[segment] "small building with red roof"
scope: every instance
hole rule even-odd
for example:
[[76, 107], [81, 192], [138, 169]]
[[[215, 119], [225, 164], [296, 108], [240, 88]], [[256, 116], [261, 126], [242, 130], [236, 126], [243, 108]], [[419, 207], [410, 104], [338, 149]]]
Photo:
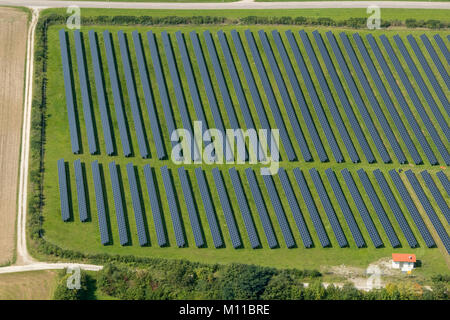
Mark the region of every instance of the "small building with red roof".
[[396, 269], [400, 269], [401, 271], [410, 273], [414, 267], [416, 260], [416, 255], [412, 254], [393, 253], [392, 256], [392, 268]]

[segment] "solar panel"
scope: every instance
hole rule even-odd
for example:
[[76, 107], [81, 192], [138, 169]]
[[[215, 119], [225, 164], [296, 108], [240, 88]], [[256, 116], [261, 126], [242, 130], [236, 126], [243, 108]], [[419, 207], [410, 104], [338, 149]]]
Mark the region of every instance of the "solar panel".
[[365, 204], [354, 181], [352, 176], [347, 169], [342, 169], [341, 173], [348, 188], [355, 204], [360, 214], [366, 228], [372, 241], [373, 245], [377, 248], [383, 246], [383, 243], [375, 226]]
[[76, 55], [80, 85], [82, 99], [83, 111], [85, 122], [88, 141], [89, 150], [90, 154], [95, 154], [97, 151], [97, 146], [93, 124], [93, 116], [91, 111], [91, 107], [89, 95], [89, 89], [88, 80], [86, 72], [86, 65], [84, 57], [84, 52], [82, 36], [80, 30], [75, 30], [74, 33]]
[[238, 147], [243, 146], [240, 148], [238, 148], [238, 155], [242, 161], [246, 161], [247, 157], [244, 138], [242, 134], [241, 127], [238, 122], [233, 106], [233, 105], [223, 73], [216, 50], [216, 48], [210, 32], [207, 30], [203, 33], [205, 41], [209, 54], [210, 59], [212, 63], [217, 83], [218, 83], [224, 106], [226, 110], [231, 128], [238, 131], [235, 135]]
[[293, 215], [295, 221], [298, 229], [300, 233], [303, 243], [306, 248], [309, 248], [313, 246], [313, 243], [307, 226], [303, 217], [302, 213], [300, 209], [290, 182], [286, 172], [283, 168], [279, 168], [278, 172], [278, 176], [280, 180]]
[[370, 33], [366, 37], [379, 64], [388, 82], [390, 87], [394, 94], [399, 104], [403, 111], [403, 115], [405, 116], [411, 127], [416, 137], [428, 159], [433, 166], [438, 163], [436, 158], [429, 145], [423, 133], [403, 95], [401, 92], [400, 88], [393, 76], [391, 71], [387, 64], [375, 39]]
[[405, 171], [406, 176], [415, 192], [425, 212], [430, 220], [432, 224], [443, 244], [446, 249], [447, 253], [450, 253], [450, 239], [447, 233], [445, 228], [442, 224], [435, 211], [425, 194], [415, 174], [410, 170]]
[[330, 242], [327, 234], [324, 228], [323, 224], [312, 197], [310, 191], [303, 174], [299, 168], [294, 168], [293, 172], [297, 182], [300, 188], [304, 202], [305, 202], [309, 212], [312, 221], [322, 247], [326, 247], [330, 245]]
[[450, 196], [450, 182], [444, 172], [440, 171], [436, 173], [436, 174], [441, 182], [441, 183], [446, 191], [448, 196]]
[[[197, 120], [202, 122], [202, 135], [208, 142], [211, 138], [208, 129], [208, 124], [206, 120], [204, 111], [202, 103], [199, 94], [197, 85], [194, 74], [192, 68], [191, 61], [187, 50], [185, 41], [184, 36], [179, 30], [175, 34], [177, 41], [185, 74], [188, 84], [191, 99], [194, 106], [195, 111], [197, 118]], [[212, 163], [214, 160], [211, 156], [209, 160]]]
[[[278, 31], [272, 30], [272, 35], [286, 71], [302, 114], [304, 120], [307, 127], [320, 160], [322, 162], [328, 161], [328, 157], [321, 141], [308, 108], [296, 76], [293, 69], [292, 65]], [[279, 90], [285, 92], [281, 95], [285, 97], [287, 105], [291, 105], [292, 111], [293, 109], [286, 87], [283, 81], [280, 81]], [[277, 78], [282, 80], [281, 76], [280, 71], [275, 62], [274, 67], [278, 75]], [[273, 59], [273, 54], [271, 56]]]
[[111, 155], [115, 153], [113, 141], [110, 125], [110, 119], [109, 112], [106, 100], [106, 96], [105, 91], [103, 80], [103, 71], [99, 53], [97, 38], [96, 34], [93, 30], [89, 30], [89, 37], [91, 53], [92, 60], [94, 72], [94, 76], [98, 103], [100, 112], [101, 122], [106, 149], [106, 154]]
[[70, 215], [69, 196], [68, 191], [66, 171], [64, 159], [60, 159], [57, 161], [59, 186], [60, 198], [61, 214], [63, 222], [64, 221], [68, 221], [70, 219]]
[[[154, 35], [152, 31], [148, 31], [147, 36], [154, 70], [158, 86], [158, 90], [166, 122], [167, 129], [168, 131], [168, 135], [171, 139], [172, 147], [174, 147], [178, 142], [179, 137], [176, 128], [169, 98], [168, 94], [165, 80], [164, 75], [161, 64], [156, 40]], [[176, 155], [175, 161], [183, 160]]]
[[127, 90], [132, 113], [133, 120], [140, 153], [142, 158], [148, 158], [148, 153], [145, 131], [142, 124], [140, 107], [137, 96], [134, 77], [129, 55], [128, 48], [128, 43], [125, 35], [122, 30], [118, 31], [119, 44], [122, 60], [123, 68], [125, 76]]
[[118, 170], [115, 161], [109, 163], [109, 168], [110, 176], [112, 187], [115, 209], [117, 222], [120, 242], [122, 246], [128, 244], [128, 235], [126, 222], [125, 217], [124, 207], [123, 206], [124, 200], [122, 192], [118, 175]]
[[236, 30], [232, 30], [231, 33], [232, 39], [242, 67], [247, 84], [249, 88], [252, 99], [260, 122], [261, 128], [267, 130], [266, 142], [267, 141], [271, 151], [271, 153], [279, 154], [278, 145], [271, 145], [272, 138], [270, 138], [272, 135], [270, 131], [271, 130], [263, 105], [262, 100], [256, 85], [255, 80], [250, 68], [248, 59], [243, 47], [240, 36]]
[[247, 168], [245, 171], [247, 178], [255, 204], [263, 226], [264, 232], [267, 238], [268, 244], [271, 249], [277, 247], [278, 243], [274, 232], [272, 226], [268, 213], [263, 200], [262, 195], [257, 182], [254, 172], [251, 168]]
[[423, 33], [420, 37], [425, 46], [435, 65], [442, 78], [446, 84], [448, 89], [450, 89], [450, 78], [446, 70], [437, 54], [428, 37], [424, 34]]
[[235, 168], [230, 168], [229, 173], [235, 194], [238, 201], [239, 208], [242, 215], [245, 227], [246, 228], [250, 243], [253, 249], [259, 247], [260, 247], [260, 243], [253, 220], [248, 205], [243, 188], [242, 187], [241, 181], [237, 172]]
[[[336, 58], [341, 71], [342, 72], [358, 109], [374, 143], [384, 163], [388, 163], [391, 162], [391, 158], [382, 140], [362, 98], [359, 92], [355, 82], [345, 60], [334, 35], [331, 31], [327, 31], [326, 35]], [[353, 113], [352, 119], [356, 120]]]
[[140, 246], [144, 246], [148, 244], [147, 234], [145, 220], [145, 213], [142, 207], [142, 201], [140, 195], [140, 188], [137, 181], [135, 173], [135, 169], [132, 163], [128, 163], [126, 166], [127, 173], [130, 190], [135, 217], [136, 224], [139, 242]]
[[[342, 42], [355, 71], [376, 116], [398, 160], [401, 164], [406, 163], [406, 158], [380, 106], [372, 90], [361, 66], [358, 60], [351, 44], [345, 32], [341, 32], [340, 37]], [[355, 94], [361, 99], [358, 93]], [[357, 90], [355, 86], [354, 89]]]
[[167, 242], [165, 227], [163, 220], [162, 212], [161, 212], [158, 198], [156, 189], [155, 185], [154, 178], [151, 167], [147, 163], [143, 168], [145, 178], [147, 187], [148, 194], [150, 201], [155, 228], [158, 244], [161, 247], [166, 246]]
[[190, 31], [190, 37], [194, 50], [197, 62], [209, 104], [214, 120], [215, 125], [218, 130], [222, 133], [223, 137], [223, 151], [226, 161], [229, 162], [234, 161], [233, 149], [230, 144], [226, 136], [226, 133], [214, 92], [209, 74], [203, 53], [197, 33], [194, 31]]
[[391, 178], [399, 193], [401, 198], [405, 204], [422, 237], [426, 244], [428, 248], [435, 246], [435, 243], [430, 233], [423, 220], [405, 186], [399, 175], [394, 169], [389, 171]]
[[185, 202], [189, 216], [189, 218], [194, 236], [194, 239], [197, 247], [201, 247], [204, 245], [204, 241], [197, 210], [192, 193], [192, 188], [189, 182], [187, 174], [183, 166], [178, 168], [178, 173], [180, 181], [184, 196]]
[[373, 187], [367, 174], [363, 169], [358, 169], [357, 173], [370, 200], [381, 223], [385, 232], [386, 233], [391, 244], [393, 248], [400, 246], [400, 242], [385, 211]]
[[[266, 33], [262, 30], [258, 31], [258, 32], [263, 48], [276, 82], [288, 117], [295, 137], [300, 148], [305, 161], [311, 161], [312, 157], [302, 131], [295, 112], [285, 84], [271, 47], [267, 38]], [[270, 95], [269, 104], [271, 101], [275, 109], [276, 105], [277, 116], [282, 120], [276, 100], [264, 69], [264, 66], [261, 62], [261, 69], [265, 77], [261, 77], [266, 80], [262, 82], [268, 84], [266, 91], [269, 97]], [[250, 35], [254, 45], [253, 35]], [[258, 60], [262, 62], [259, 58]]]
[[277, 191], [271, 175], [263, 175], [263, 179], [268, 193], [273, 207], [279, 224], [285, 241], [287, 247], [290, 248], [294, 247], [296, 245], [293, 236], [283, 208]]
[[409, 80], [400, 63], [390, 43], [386, 36], [379, 36], [385, 48], [405, 87], [419, 115], [428, 131], [438, 150], [441, 154], [445, 162], [448, 166], [450, 163], [450, 156], [445, 146], [442, 142], [435, 128], [425, 110]]
[[339, 98], [355, 135], [365, 155], [368, 162], [371, 163], [375, 161], [375, 158], [373, 154], [362, 130], [350, 104], [344, 90], [328, 52], [323, 42], [322, 37], [318, 31], [314, 31], [313, 34], [317, 45], [324, 61], [327, 69]]
[[100, 167], [97, 160], [96, 160], [91, 163], [92, 174], [93, 176], [97, 210], [98, 222], [100, 233], [101, 241], [102, 245], [106, 245], [110, 242], [108, 226], [105, 205], [104, 192], [103, 187], [102, 174], [100, 171]]
[[411, 248], [417, 247], [418, 245], [417, 241], [408, 223], [405, 218], [403, 213], [396, 200], [382, 172], [377, 168], [373, 173], [393, 213], [407, 241]]
[[[395, 41], [413, 76], [417, 84], [426, 100], [429, 107], [434, 115], [446, 138], [450, 141], [450, 129], [440, 111], [436, 103], [417, 68], [400, 37], [398, 35], [394, 36], [394, 41]], [[450, 108], [447, 101], [443, 106], [448, 109]], [[450, 164], [450, 155], [448, 159]]]
[[182, 248], [185, 244], [185, 236], [183, 230], [181, 219], [179, 213], [178, 207], [175, 196], [173, 185], [170, 174], [166, 165], [160, 168], [167, 199], [172, 220], [173, 228], [175, 234], [177, 246]]
[[174, 90], [179, 112], [182, 122], [184, 129], [188, 131], [193, 139], [191, 154], [191, 159], [194, 161], [198, 161], [201, 157], [197, 144], [196, 140], [194, 139], [194, 135], [189, 114], [185, 101], [183, 89], [180, 80], [177, 66], [175, 60], [172, 47], [171, 41], [167, 31], [162, 31], [161, 36], [165, 53]]
[[450, 224], [450, 209], [436, 185], [431, 176], [426, 170], [425, 170], [421, 172], [422, 178], [424, 179], [425, 183], [427, 186], [441, 211], [444, 216], [449, 224]]
[[358, 248], [366, 246], [365, 241], [355, 220], [352, 212], [350, 208], [343, 192], [334, 172], [331, 168], [325, 169], [325, 173], [332, 188], [348, 226], [352, 234], [354, 240]]
[[116, 60], [114, 54], [112, 42], [111, 35], [108, 30], [103, 31], [103, 36], [107, 59], [108, 68], [112, 91], [116, 115], [123, 152], [126, 157], [131, 156], [131, 151], [126, 121], [125, 115], [122, 103], [121, 89], [116, 66]]
[[[227, 41], [226, 36], [222, 30], [217, 33], [222, 50], [230, 76], [241, 110], [247, 129], [256, 129], [253, 119], [250, 112], [249, 108], [242, 86], [239, 76], [237, 72], [234, 60], [231, 54], [229, 46]], [[259, 158], [262, 162], [266, 160], [260, 144], [259, 146], [257, 139], [250, 139], [250, 144], [251, 142], [253, 148], [253, 152], [258, 152]], [[252, 150], [248, 151], [252, 153]]]
[[74, 161], [74, 167], [76, 186], [77, 191], [78, 207], [80, 221], [83, 222], [87, 221], [88, 217], [88, 212], [86, 199], [85, 186], [84, 176], [80, 159], [78, 159]]
[[346, 147], [352, 162], [356, 163], [360, 161], [360, 159], [352, 142], [345, 126], [342, 119], [327, 83], [324, 76], [323, 72], [320, 66], [308, 36], [305, 31], [301, 30], [300, 29], [299, 33], [308, 56], [312, 66], [314, 70], [318, 81], [326, 100], [328, 106], [340, 135]]
[[217, 220], [215, 211], [211, 200], [210, 193], [204, 174], [203, 170], [199, 167], [195, 168], [195, 173], [205, 211], [208, 222], [213, 240], [214, 246], [218, 248], [223, 246], [223, 242], [220, 229]]
[[[355, 33], [353, 37], [361, 55], [376, 86], [392, 119], [410, 154], [415, 164], [421, 164], [422, 160], [418, 152], [414, 143], [413, 143], [405, 126], [387, 91], [369, 54], [359, 34]], [[373, 50], [385, 74], [388, 81], [392, 81], [392, 75], [389, 70], [386, 63], [379, 50]], [[415, 121], [413, 117], [411, 118], [412, 113], [409, 109], [405, 113], [407, 119]]]
[[143, 49], [140, 35], [137, 31], [133, 31], [132, 35], [138, 67], [139, 72], [142, 86], [144, 93], [144, 97], [147, 109], [151, 127], [153, 140], [155, 144], [158, 159], [162, 159], [166, 157], [166, 152], [164, 148], [164, 144], [162, 140], [162, 135], [153, 97], [149, 80], [147, 67], [144, 53]]
[[60, 47], [61, 51], [62, 63], [64, 80], [64, 84], [66, 97], [66, 102], [69, 125], [69, 129], [71, 141], [72, 153], [76, 154], [80, 152], [80, 147], [78, 137], [77, 123], [75, 109], [75, 100], [74, 93], [72, 89], [73, 85], [72, 81], [71, 70], [70, 68], [71, 64], [69, 60], [70, 55], [67, 42], [67, 36], [65, 30], [61, 29], [59, 32]]
[[347, 240], [343, 232], [340, 224], [332, 205], [328, 197], [328, 195], [324, 187], [321, 179], [319, 174], [315, 168], [309, 169], [309, 172], [312, 180], [318, 193], [323, 207], [327, 216], [336, 238], [340, 247], [348, 246]]
[[[430, 67], [426, 59], [418, 45], [415, 38], [410, 34], [407, 38], [412, 48], [422, 67], [435, 92], [445, 109], [448, 115], [450, 116], [450, 105], [448, 100], [437, 80]], [[425, 87], [424, 90], [428, 90]]]
[[439, 34], [435, 34], [434, 37], [435, 40], [442, 53], [447, 61], [448, 64], [450, 64], [450, 53], [441, 37], [440, 36]]
[[[327, 118], [325, 114], [310, 75], [302, 55], [300, 51], [297, 43], [292, 32], [289, 30], [285, 33], [291, 48], [295, 59], [300, 70], [308, 92], [322, 128], [327, 139], [332, 152], [335, 159], [338, 163], [342, 162], [344, 159], [334, 136]], [[276, 31], [273, 31], [273, 35], [277, 34]], [[280, 54], [283, 56], [280, 49], [279, 47]], [[292, 86], [295, 87], [292, 81], [291, 79]], [[298, 98], [297, 96], [297, 100], [302, 101]], [[301, 102], [299, 106], [302, 106]]]
[[239, 233], [233, 213], [231, 207], [226, 189], [221, 173], [218, 168], [213, 168], [212, 172], [219, 198], [225, 218], [229, 233], [232, 243], [233, 247], [236, 248], [243, 246], [242, 245]]
[[[263, 64], [257, 47], [254, 40], [253, 35], [249, 30], [245, 30], [245, 35], [255, 64], [261, 81], [267, 98], [269, 103], [270, 108], [277, 127], [279, 130], [281, 139], [289, 161], [293, 161], [297, 159], [290, 140], [277, 103], [271, 86], [269, 81]], [[304, 156], [305, 160], [310, 158], [305, 156], [305, 153]]]

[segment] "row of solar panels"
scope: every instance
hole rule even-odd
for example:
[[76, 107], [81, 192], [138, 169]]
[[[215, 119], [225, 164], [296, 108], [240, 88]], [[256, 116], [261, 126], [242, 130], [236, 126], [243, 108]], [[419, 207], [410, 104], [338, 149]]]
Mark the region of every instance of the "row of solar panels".
[[[270, 202], [281, 230], [287, 248], [296, 247], [294, 237], [272, 176], [267, 174], [262, 176], [270, 201], [265, 201], [253, 169], [247, 167], [245, 174], [269, 247], [276, 248], [279, 244], [265, 203]], [[198, 167], [194, 170], [196, 179], [213, 242], [216, 248], [222, 247], [224, 243], [210, 189], [202, 169]], [[139, 180], [136, 170], [132, 163], [127, 163], [126, 168], [140, 246], [148, 245], [149, 240]], [[160, 169], [177, 245], [182, 248], [186, 243], [184, 226], [181, 218], [179, 205], [180, 197], [175, 190], [171, 174], [165, 165]], [[340, 247], [345, 247], [349, 245], [330, 197], [318, 171], [312, 168], [309, 173], [335, 237]], [[385, 233], [392, 247], [399, 247], [401, 243], [385, 210], [367, 174], [363, 169], [358, 169], [357, 174]], [[189, 175], [182, 166], [177, 171], [196, 246], [201, 247], [205, 245], [205, 241]], [[397, 200], [382, 172], [378, 168], [373, 174], [398, 224], [410, 247], [417, 247], [418, 243]], [[327, 169], [325, 173], [338, 204], [357, 247], [367, 246], [339, 182], [333, 170]], [[235, 248], [243, 246], [222, 174], [218, 168], [213, 168], [212, 174], [232, 244]], [[345, 168], [341, 173], [366, 229], [375, 247], [380, 247], [384, 245], [380, 235], [350, 172]], [[120, 175], [115, 162], [110, 162], [109, 168], [120, 241], [121, 245], [130, 243], [126, 223], [126, 209]], [[330, 241], [303, 172], [296, 167], [293, 172], [322, 247], [330, 246]], [[233, 167], [229, 173], [251, 246], [255, 248], [261, 246], [243, 187], [237, 171]], [[281, 167], [278, 175], [296, 225], [305, 247], [312, 247], [313, 243], [286, 171]], [[425, 243], [429, 247], [435, 246], [435, 242], [397, 172], [392, 169], [389, 174], [407, 208]], [[144, 165], [144, 173], [159, 245], [163, 246], [167, 244], [167, 236], [158, 200], [158, 194], [152, 170], [149, 165]], [[443, 225], [412, 171], [408, 170], [405, 174], [445, 247], [449, 249], [448, 236]], [[98, 162], [93, 161], [92, 169], [102, 244], [109, 243], [109, 238], [103, 190], [104, 186]], [[81, 221], [88, 221], [84, 173], [81, 163], [78, 159], [74, 164], [80, 217]], [[58, 160], [59, 181], [61, 196], [61, 212], [64, 222], [70, 219], [69, 198], [64, 160]], [[449, 223], [450, 211], [446, 202], [428, 171], [423, 171], [421, 175], [444, 216]], [[442, 184], [448, 189], [448, 180]], [[439, 173], [439, 179], [444, 181]]]
[[[353, 110], [350, 98], [345, 91], [336, 69], [341, 71], [364, 124], [383, 162], [388, 163], [392, 160], [355, 82], [359, 81], [395, 155], [400, 163], [406, 163], [406, 157], [379, 104], [349, 40], [345, 32], [339, 35], [346, 53], [358, 77], [353, 77], [342, 50], [332, 32], [325, 33], [332, 50], [327, 49], [320, 33], [316, 31], [312, 33], [330, 78], [353, 132], [348, 131], [318, 59], [306, 32], [300, 30], [300, 37], [328, 106], [332, 117], [352, 162], [359, 162], [360, 158], [350, 136], [354, 134], [368, 162], [376, 161], [357, 116]], [[290, 162], [297, 158], [261, 54], [265, 53], [294, 135], [305, 162], [313, 160], [284, 79], [268, 37], [264, 31], [257, 32], [263, 48], [260, 52], [252, 32], [246, 30], [244, 34], [276, 126], [279, 131], [282, 145]], [[443, 142], [403, 68], [387, 37], [383, 35], [379, 37], [385, 49], [431, 138], [446, 164], [450, 164], [448, 145], [450, 138], [449, 126], [400, 37], [395, 35], [394, 40], [447, 141]], [[142, 117], [126, 35], [119, 30], [118, 38], [126, 84], [140, 154], [144, 159], [150, 155]], [[272, 36], [304, 120], [319, 158], [323, 162], [329, 159], [306, 103], [293, 66], [279, 33], [274, 30]], [[367, 40], [405, 116], [426, 156], [432, 165], [438, 164], [437, 158], [413, 114], [373, 36], [369, 34]], [[336, 161], [341, 163], [344, 159], [332, 130], [293, 33], [287, 30], [286, 35], [321, 126]], [[353, 38], [398, 131], [415, 164], [423, 162], [375, 67], [360, 36], [354, 33]], [[130, 156], [132, 151], [111, 35], [107, 30], [103, 34], [107, 62], [118, 126], [124, 155]], [[140, 34], [134, 30], [132, 35], [139, 72], [158, 158], [166, 157], [161, 131], [153, 98]], [[174, 145], [178, 140], [171, 102], [155, 35], [149, 30], [147, 37], [160, 98], [169, 135]], [[192, 122], [188, 109], [172, 42], [168, 33], [163, 31], [161, 38], [178, 109], [184, 128], [193, 133]], [[189, 35], [215, 127], [225, 133], [225, 128], [201, 43], [196, 31], [191, 31]], [[84, 56], [82, 35], [76, 30], [75, 42], [82, 100], [90, 153], [94, 155], [98, 150], [94, 129]], [[114, 150], [102, 76], [101, 62], [95, 33], [91, 30], [89, 35], [96, 87], [107, 154], [113, 154]], [[262, 129], [271, 129], [249, 60], [239, 34], [233, 29], [231, 35]], [[223, 71], [212, 35], [209, 31], [204, 31], [204, 38], [215, 76], [231, 128], [236, 129], [240, 127]], [[80, 152], [78, 133], [66, 32], [60, 29], [60, 39], [72, 148], [73, 153]], [[225, 33], [218, 31], [218, 38], [239, 105], [247, 128], [255, 128], [244, 92]], [[202, 121], [204, 130], [208, 129], [203, 104], [200, 98], [184, 36], [180, 31], [175, 36], [197, 119]], [[409, 34], [407, 38], [425, 73], [446, 112], [450, 115], [450, 104], [414, 37]], [[450, 84], [447, 73], [428, 38], [422, 34], [422, 41], [448, 87]], [[229, 161], [235, 158], [231, 148], [235, 141], [229, 141], [224, 134], [224, 153]], [[193, 161], [199, 159], [199, 149], [194, 143], [191, 153]], [[263, 157], [261, 147], [256, 143], [251, 149]], [[249, 159], [245, 150], [238, 150], [240, 159]], [[243, 136], [237, 135], [236, 140], [243, 141]], [[337, 61], [337, 65], [332, 61], [331, 52]]]

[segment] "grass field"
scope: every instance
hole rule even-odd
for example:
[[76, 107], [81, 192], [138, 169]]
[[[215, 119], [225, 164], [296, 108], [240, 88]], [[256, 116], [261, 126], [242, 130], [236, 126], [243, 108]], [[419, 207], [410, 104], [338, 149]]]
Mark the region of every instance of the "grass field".
[[0, 275], [0, 300], [48, 300], [52, 299], [54, 288], [55, 290], [58, 272], [51, 270], [46, 270], [44, 271], [38, 271], [4, 274]]
[[0, 47], [0, 75], [4, 84], [0, 87], [0, 99], [1, 103], [0, 112], [0, 249], [0, 265], [6, 264], [13, 261], [15, 241], [14, 242], [17, 201], [17, 189], [20, 147], [23, 101], [25, 59], [27, 27], [27, 15], [24, 11], [8, 8], [0, 8], [0, 43], [5, 44]]
[[[340, 164], [335, 163], [329, 150], [326, 151], [331, 159], [330, 163], [283, 162], [279, 165], [287, 169], [291, 182], [296, 186], [292, 171], [293, 167], [300, 167], [304, 172], [332, 245], [331, 249], [321, 247], [299, 190], [295, 187], [295, 193], [316, 247], [304, 249], [278, 178], [274, 179], [298, 248], [287, 250], [270, 201], [265, 200], [280, 247], [272, 250], [268, 248], [260, 221], [243, 170], [248, 165], [242, 165], [238, 167], [263, 249], [251, 250], [227, 171], [230, 165], [220, 165], [244, 245], [243, 249], [233, 250], [210, 170], [215, 166], [203, 166], [207, 177], [226, 247], [218, 250], [214, 248], [193, 171], [194, 165], [185, 166], [193, 183], [193, 190], [199, 210], [201, 223], [207, 244], [206, 248], [196, 249], [175, 165], [168, 161], [158, 161], [155, 156], [156, 151], [153, 143], [134, 52], [131, 48], [131, 58], [145, 127], [152, 157], [144, 160], [137, 157], [127, 159], [121, 156], [121, 150], [106, 62], [102, 36], [98, 34], [110, 110], [119, 156], [109, 157], [105, 155], [99, 112], [95, 92], [92, 87], [94, 111], [101, 154], [97, 156], [87, 154], [87, 143], [76, 66], [73, 71], [77, 96], [77, 106], [84, 152], [80, 155], [71, 154], [58, 38], [57, 31], [63, 26], [51, 26], [48, 33], [50, 46], [48, 54], [47, 119], [44, 190], [45, 200], [43, 229], [45, 239], [64, 248], [90, 253], [132, 254], [138, 256], [173, 258], [184, 258], [195, 261], [218, 263], [240, 262], [279, 267], [316, 268], [341, 264], [363, 267], [394, 252], [413, 252], [423, 264], [416, 272], [424, 274], [448, 272], [448, 255], [442, 253], [440, 248], [427, 249], [410, 217], [406, 215], [416, 237], [420, 244], [420, 248], [410, 249], [371, 172], [379, 167], [386, 175], [389, 169], [412, 169], [416, 174], [425, 169], [432, 173], [442, 169], [449, 175], [448, 169], [431, 166], [419, 146], [418, 149], [426, 164], [420, 166], [399, 164], [382, 130], [378, 130], [393, 160], [393, 164], [383, 164], [371, 138], [368, 142], [377, 159], [377, 164], [368, 164], [355, 138], [353, 142], [362, 160], [361, 164], [352, 164], [333, 121], [329, 120], [346, 162]], [[360, 191], [362, 187], [355, 170], [362, 168], [366, 170], [401, 241], [402, 248], [392, 249], [366, 194], [361, 192], [386, 248], [374, 249], [357, 210], [339, 173], [345, 167], [351, 171]], [[329, 195], [333, 194], [323, 171], [330, 167], [335, 170], [368, 246], [362, 249], [357, 249], [335, 198], [329, 196], [349, 242], [350, 248], [339, 248], [329, 223], [307, 170], [313, 167], [319, 170]], [[142, 33], [152, 88], [167, 151], [170, 146], [147, 42], [144, 34], [149, 28], [108, 26], [91, 28], [99, 32], [107, 29], [112, 32], [128, 122], [132, 121], [116, 32], [123, 29], [128, 35], [129, 46], [133, 48], [130, 32], [136, 29]], [[122, 248], [119, 243], [111, 186], [107, 164], [113, 160], [119, 165], [123, 181], [128, 218], [132, 243]], [[148, 223], [151, 246], [139, 247], [125, 168], [127, 162], [133, 162], [138, 169], [145, 212]], [[206, 28], [211, 31], [219, 49], [216, 33], [220, 28], [228, 33], [232, 28], [242, 32], [248, 28], [255, 32], [262, 28], [268, 32], [275, 28], [279, 30], [285, 43], [284, 31], [290, 29], [294, 30], [299, 44], [298, 27], [224, 26], [168, 26], [151, 28], [157, 36], [172, 107], [177, 110], [172, 84], [160, 39], [160, 32], [164, 30], [170, 33], [174, 42], [174, 32], [180, 30], [186, 33], [194, 28], [200, 35]], [[108, 205], [108, 212], [113, 244], [103, 247], [100, 242], [90, 161], [99, 160], [103, 167]], [[170, 246], [166, 248], [159, 248], [156, 243], [156, 236], [142, 168], [147, 163], [154, 167], [159, 188], [162, 210], [167, 227]], [[170, 217], [159, 168], [166, 164], [172, 171], [186, 233], [188, 248], [176, 248]], [[69, 163], [74, 217], [74, 222], [62, 223], [60, 214], [56, 162], [61, 157]], [[86, 164], [90, 209], [92, 222], [80, 223], [78, 218], [73, 161], [78, 158]], [[229, 37], [230, 45], [254, 120], [259, 124], [238, 58]], [[317, 156], [287, 78], [284, 78], [313, 157]], [[218, 52], [232, 97], [239, 123], [244, 127], [244, 123], [222, 54]], [[295, 140], [272, 74], [268, 72], [284, 121], [287, 125], [291, 141]], [[175, 52], [190, 115], [194, 119], [195, 115], [188, 91], [177, 48]], [[274, 127], [274, 121], [255, 67], [251, 64], [270, 124]], [[204, 106], [208, 105], [194, 57], [192, 45], [187, 41], [188, 47]], [[327, 141], [320, 127], [302, 79], [299, 74], [299, 81], [325, 147]], [[206, 51], [205, 53], [218, 102], [227, 128], [229, 124]], [[389, 39], [398, 32], [405, 41], [406, 34], [413, 33], [416, 37], [425, 32], [430, 36], [435, 32], [424, 31], [398, 30], [388, 32]], [[94, 83], [86, 28], [84, 28], [90, 84]], [[135, 154], [139, 153], [134, 130], [130, 122], [130, 134]], [[69, 33], [72, 61], [76, 61], [73, 35]], [[378, 122], [364, 94], [361, 94], [378, 128]], [[399, 137], [399, 141], [409, 163], [413, 163], [403, 142]], [[328, 119], [332, 119], [323, 96], [319, 94]], [[212, 114], [205, 108], [208, 125], [213, 126]], [[396, 190], [391, 184], [403, 211], [407, 211]], [[430, 144], [440, 163], [442, 159], [430, 139]], [[182, 128], [179, 112], [174, 112], [177, 125]], [[408, 100], [414, 113], [415, 109], [402, 85], [402, 92]], [[319, 88], [311, 66], [307, 63], [315, 85]], [[338, 71], [347, 94], [351, 96], [340, 71]], [[364, 123], [355, 105], [354, 110], [359, 122]], [[296, 154], [301, 158], [301, 153], [297, 144], [293, 143]], [[346, 128], [351, 132], [347, 118], [342, 113]], [[336, 103], [341, 108], [335, 90], [331, 86]], [[387, 114], [393, 132], [399, 136], [393, 123]], [[270, 70], [265, 55], [262, 54], [266, 70]], [[411, 129], [405, 121], [410, 136], [416, 141]], [[280, 58], [276, 53], [279, 67], [284, 72]], [[268, 200], [267, 191], [262, 187], [263, 197]], [[247, 55], [249, 51], [246, 41], [242, 38]], [[281, 158], [286, 160], [286, 154], [281, 147]], [[362, 125], [365, 136], [370, 137], [366, 127]], [[445, 221], [433, 200], [432, 201], [442, 220]], [[294, 61], [291, 51], [287, 44], [290, 59]], [[307, 60], [304, 48], [300, 45], [301, 52]], [[316, 28], [323, 34], [328, 28]], [[342, 29], [331, 29], [336, 35]], [[430, 117], [437, 127], [435, 119], [430, 111]], [[430, 225], [428, 219], [421, 209], [426, 222]], [[259, 38], [255, 35], [257, 43], [261, 49]], [[381, 98], [376, 91], [379, 102], [383, 106]], [[262, 178], [257, 176], [259, 183], [263, 185]], [[443, 133], [439, 131], [441, 138], [445, 142]], [[400, 174], [408, 186], [405, 175]], [[374, 84], [367, 73], [372, 88]], [[417, 207], [422, 208], [415, 197]], [[376, 36], [384, 31], [375, 31]], [[325, 68], [323, 61], [319, 58], [321, 65]], [[385, 83], [393, 98], [390, 87]], [[423, 125], [417, 114], [416, 119]], [[441, 112], [446, 113], [440, 104]], [[203, 49], [205, 44], [201, 35]], [[420, 93], [421, 101], [426, 104]], [[305, 28], [309, 32], [315, 29]], [[419, 88], [413, 83], [418, 93]]]
[[[250, 16], [261, 16], [276, 17], [289, 16], [293, 18], [300, 16], [307, 17], [328, 17], [337, 20], [345, 20], [350, 18], [367, 17], [366, 9], [359, 8], [357, 9], [291, 9], [281, 10], [261, 9], [255, 10], [245, 9], [235, 10], [231, 9], [225, 10], [160, 10], [157, 9], [151, 10], [115, 9], [108, 9], [108, 15], [112, 16], [119, 15], [130, 15], [141, 16], [145, 15], [152, 16], [217, 16], [231, 18], [229, 19]], [[392, 20], [400, 20], [413, 19], [422, 20], [437, 19], [443, 21], [450, 21], [447, 10], [426, 9], [428, 10], [412, 9], [381, 9], [381, 19]], [[104, 15], [104, 11], [97, 9], [81, 8], [81, 19], [84, 17]], [[62, 14], [66, 14], [66, 9], [46, 9], [41, 13], [52, 12]]]

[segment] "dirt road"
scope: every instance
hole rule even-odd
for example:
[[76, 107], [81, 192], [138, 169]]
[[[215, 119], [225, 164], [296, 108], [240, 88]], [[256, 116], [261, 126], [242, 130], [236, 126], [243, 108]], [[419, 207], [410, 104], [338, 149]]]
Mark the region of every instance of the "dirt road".
[[17, 187], [19, 168], [20, 145], [22, 120], [25, 60], [27, 33], [27, 14], [20, 10], [9, 8], [0, 8], [0, 77], [2, 84], [0, 88], [0, 265], [5, 264], [12, 261], [15, 241], [15, 226], [17, 207]]

